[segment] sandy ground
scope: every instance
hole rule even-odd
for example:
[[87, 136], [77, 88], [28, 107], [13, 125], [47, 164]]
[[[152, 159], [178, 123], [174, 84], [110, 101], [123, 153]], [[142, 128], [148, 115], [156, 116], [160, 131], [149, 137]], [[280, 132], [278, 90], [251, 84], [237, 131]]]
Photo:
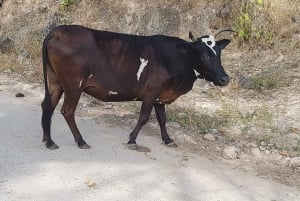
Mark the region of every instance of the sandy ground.
[[[159, 201], [168, 200], [177, 201], [215, 201], [219, 200], [224, 201], [277, 201], [284, 200], [289, 201], [300, 200], [300, 190], [280, 184], [257, 176], [257, 172], [253, 171], [244, 172], [229, 165], [207, 159], [180, 148], [172, 149], [165, 147], [157, 137], [145, 136], [142, 131], [137, 140], [142, 147], [140, 151], [129, 150], [124, 143], [127, 141], [129, 130], [123, 129], [107, 124], [97, 124], [91, 117], [78, 117], [77, 121], [80, 129], [87, 142], [93, 147], [88, 150], [81, 150], [75, 145], [72, 135], [64, 120], [57, 110], [54, 115], [52, 134], [54, 141], [61, 147], [54, 151], [47, 150], [42, 143], [42, 130], [40, 124], [41, 111], [40, 106], [42, 96], [40, 87], [35, 88], [21, 83], [10, 83], [8, 77], [1, 75], [0, 86], [0, 201], [26, 200], [53, 201], [57, 200], [62, 201], [124, 200]], [[15, 98], [16, 89], [13, 85], [22, 86], [22, 90], [27, 89], [24, 98]]]

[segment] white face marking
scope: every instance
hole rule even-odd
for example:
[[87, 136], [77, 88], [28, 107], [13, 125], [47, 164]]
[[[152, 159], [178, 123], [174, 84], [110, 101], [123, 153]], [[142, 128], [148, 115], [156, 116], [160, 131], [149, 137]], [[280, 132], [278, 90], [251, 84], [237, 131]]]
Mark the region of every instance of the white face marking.
[[[215, 47], [216, 42], [215, 41], [214, 36], [210, 35], [209, 36], [208, 38], [203, 38], [201, 39], [204, 44], [205, 42], [205, 45], [209, 47], [214, 53], [216, 55], [217, 55], [215, 50], [212, 48]], [[209, 43], [211, 44], [208, 44]]]
[[108, 94], [111, 95], [117, 95], [118, 93], [119, 92], [109, 91]]
[[81, 88], [82, 83], [82, 79], [79, 84], [79, 88]]
[[140, 63], [139, 69], [137, 73], [137, 80], [139, 81], [141, 75], [144, 69], [147, 65], [148, 64], [148, 60], [146, 60], [140, 57], [141, 65]]
[[200, 74], [197, 70], [193, 69], [196, 77], [197, 77], [197, 79]]
[[93, 75], [91, 73], [88, 78], [91, 78]]

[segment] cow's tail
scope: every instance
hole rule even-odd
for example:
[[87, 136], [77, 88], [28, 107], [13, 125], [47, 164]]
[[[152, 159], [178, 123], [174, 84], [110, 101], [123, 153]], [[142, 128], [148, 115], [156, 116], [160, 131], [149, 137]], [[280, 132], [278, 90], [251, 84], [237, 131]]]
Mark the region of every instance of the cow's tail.
[[51, 99], [49, 91], [48, 80], [47, 72], [47, 68], [50, 68], [51, 66], [49, 62], [47, 49], [47, 45], [50, 38], [49, 35], [44, 39], [42, 49], [42, 58], [43, 72], [45, 88], [45, 96], [43, 101], [41, 105], [42, 107], [42, 122], [41, 120], [44, 135], [43, 136], [43, 142], [47, 143], [48, 142], [49, 142], [50, 135], [50, 131], [51, 117], [53, 112], [53, 108], [51, 103]]
[[49, 35], [44, 39], [42, 49], [42, 61], [43, 69], [43, 73], [45, 88], [45, 102], [47, 98], [47, 101], [51, 100], [50, 99], [49, 88], [48, 84], [47, 67], [50, 67], [50, 64], [48, 59], [47, 44], [50, 38]]

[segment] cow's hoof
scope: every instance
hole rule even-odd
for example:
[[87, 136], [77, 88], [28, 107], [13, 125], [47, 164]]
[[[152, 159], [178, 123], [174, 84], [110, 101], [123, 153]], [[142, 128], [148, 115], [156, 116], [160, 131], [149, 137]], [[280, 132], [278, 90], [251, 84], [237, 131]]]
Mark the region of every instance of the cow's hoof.
[[59, 148], [60, 147], [53, 142], [48, 142], [47, 141], [46, 146], [49, 150], [54, 150]]
[[127, 145], [129, 149], [133, 150], [137, 150], [138, 148], [137, 144], [135, 143], [128, 143]]
[[82, 138], [81, 139], [77, 141], [77, 144], [80, 149], [87, 149], [91, 148]]
[[175, 142], [171, 142], [165, 145], [168, 147], [174, 148], [178, 147], [176, 143]]
[[89, 145], [85, 143], [86, 144], [79, 145], [77, 146], [81, 149], [90, 149], [92, 147], [90, 146]]

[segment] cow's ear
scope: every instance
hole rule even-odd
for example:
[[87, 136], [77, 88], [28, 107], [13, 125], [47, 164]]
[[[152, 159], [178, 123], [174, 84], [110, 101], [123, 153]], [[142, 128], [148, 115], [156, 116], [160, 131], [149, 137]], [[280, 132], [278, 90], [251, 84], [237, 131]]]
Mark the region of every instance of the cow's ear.
[[196, 40], [194, 36], [190, 30], [189, 33], [189, 37], [194, 43]]
[[186, 54], [187, 53], [191, 53], [193, 50], [193, 46], [187, 43], [180, 43], [176, 45], [176, 46], [180, 52]]
[[228, 39], [224, 39], [217, 41], [216, 44], [220, 49], [224, 49], [230, 42], [230, 40]]

